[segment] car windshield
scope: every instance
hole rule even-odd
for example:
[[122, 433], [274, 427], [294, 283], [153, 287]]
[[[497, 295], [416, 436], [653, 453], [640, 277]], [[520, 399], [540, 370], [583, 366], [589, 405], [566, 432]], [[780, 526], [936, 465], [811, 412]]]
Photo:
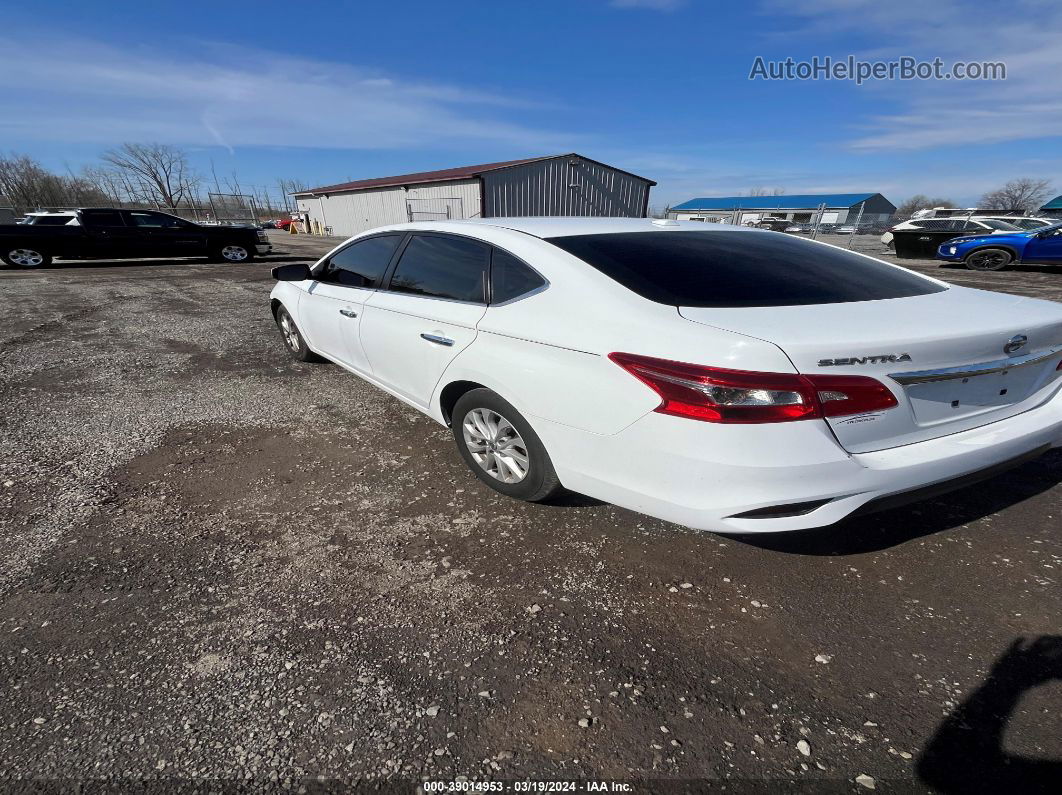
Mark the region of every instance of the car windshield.
[[984, 219], [979, 222], [995, 230], [1008, 231], [1022, 231], [1019, 227], [1007, 222], [993, 219]]
[[597, 234], [547, 238], [550, 243], [575, 256], [646, 299], [662, 304], [693, 307], [750, 307], [807, 305], [876, 300], [922, 295], [943, 291], [948, 288], [904, 269], [833, 246], [795, 238], [780, 233], [707, 230]]

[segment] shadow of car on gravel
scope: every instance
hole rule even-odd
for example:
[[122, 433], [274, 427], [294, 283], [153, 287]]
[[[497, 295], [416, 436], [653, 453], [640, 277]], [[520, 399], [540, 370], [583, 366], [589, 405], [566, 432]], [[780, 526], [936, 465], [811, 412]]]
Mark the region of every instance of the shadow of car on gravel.
[[[1010, 264], [1005, 269], [998, 271], [991, 271], [988, 273], [1022, 273], [1062, 275], [1062, 266], [1052, 265], [1036, 265]], [[940, 268], [957, 270], [961, 271], [968, 270], [962, 262], [956, 262], [942, 261], [938, 263]], [[978, 271], [970, 271], [973, 273], [978, 273]]]
[[159, 259], [97, 260], [55, 260], [50, 264], [34, 268], [8, 268], [4, 269], [16, 272], [28, 272], [96, 268], [160, 267], [164, 268], [192, 264], [199, 264], [223, 266], [242, 265], [266, 265], [298, 261], [306, 261], [306, 257], [265, 255], [242, 263], [212, 262], [200, 257]]
[[1062, 450], [1054, 449], [1032, 461], [989, 480], [980, 482], [935, 498], [871, 514], [848, 519], [827, 527], [792, 532], [755, 535], [733, 535], [728, 537], [737, 542], [765, 549], [792, 554], [819, 556], [841, 556], [879, 551], [919, 538], [953, 529], [996, 513], [1049, 490], [1062, 481]]
[[916, 770], [922, 782], [942, 793], [1005, 793], [1062, 792], [1062, 752], [1055, 758], [1036, 758], [1008, 752], [1003, 746], [1007, 726], [1025, 694], [1041, 685], [1062, 680], [1062, 635], [1044, 635], [1031, 640], [1019, 637], [996, 661], [984, 682], [948, 715], [918, 757]]

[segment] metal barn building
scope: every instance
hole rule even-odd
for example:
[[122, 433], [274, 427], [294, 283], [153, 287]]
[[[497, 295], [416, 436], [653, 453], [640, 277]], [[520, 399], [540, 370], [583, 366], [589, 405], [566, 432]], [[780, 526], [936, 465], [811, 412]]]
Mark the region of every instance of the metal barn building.
[[1062, 218], [1062, 194], [1044, 204], [1040, 209], [1040, 216], [1048, 218]]
[[681, 220], [729, 221], [739, 214], [738, 223], [757, 222], [765, 218], [783, 219], [797, 223], [810, 223], [817, 220], [822, 223], [854, 223], [862, 210], [861, 222], [867, 223], [888, 221], [897, 208], [879, 193], [856, 193], [852, 194], [817, 194], [762, 196], [709, 197], [692, 199], [669, 209], [669, 217]]
[[459, 219], [522, 216], [585, 216], [646, 217], [650, 188], [657, 182], [572, 153], [554, 156], [540, 157], [355, 181], [293, 193], [299, 210], [335, 235], [350, 236], [381, 225], [420, 220]]

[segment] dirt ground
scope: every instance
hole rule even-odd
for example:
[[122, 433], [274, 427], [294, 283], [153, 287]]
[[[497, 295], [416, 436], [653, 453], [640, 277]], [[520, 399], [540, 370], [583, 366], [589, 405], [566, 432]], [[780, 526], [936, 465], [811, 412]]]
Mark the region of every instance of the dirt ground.
[[[751, 540], [698, 533], [580, 497], [549, 506], [513, 502], [487, 489], [465, 468], [446, 430], [333, 365], [290, 361], [268, 311], [269, 263], [308, 261], [339, 241], [274, 234], [275, 256], [238, 266], [186, 261], [63, 263], [36, 272], [0, 271], [5, 310], [0, 336], [0, 539], [0, 780], [9, 788], [94, 781], [274, 788], [319, 780], [336, 784], [467, 779], [608, 779], [634, 782], [634, 791], [686, 791], [732, 783], [728, 791], [1060, 791], [1062, 767], [1062, 451], [1058, 450], [977, 487], [820, 531]], [[959, 284], [1062, 300], [1062, 269], [1034, 268], [982, 275], [917, 261], [907, 265]], [[860, 238], [856, 246], [881, 253], [880, 243]]]

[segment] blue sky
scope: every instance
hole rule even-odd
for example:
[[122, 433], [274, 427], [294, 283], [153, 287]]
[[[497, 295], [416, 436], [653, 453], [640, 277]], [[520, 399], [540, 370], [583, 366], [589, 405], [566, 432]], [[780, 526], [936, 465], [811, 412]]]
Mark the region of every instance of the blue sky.
[[[657, 180], [654, 207], [704, 195], [732, 195], [767, 186], [793, 193], [878, 190], [897, 203], [915, 192], [942, 194], [968, 206], [984, 191], [1015, 177], [1048, 178], [1062, 194], [1062, 4], [1056, 0], [970, 1], [857, 0], [718, 2], [703, 0], [585, 0], [521, 2], [281, 3], [8, 3], [0, 33], [0, 150], [31, 154], [53, 169], [78, 169], [121, 141], [161, 141], [189, 148], [196, 166], [225, 176], [237, 171], [242, 184], [274, 184], [277, 177], [299, 178], [310, 185], [574, 150]], [[1005, 61], [1008, 80], [993, 82], [766, 82], [747, 79], [754, 60], [851, 55], [865, 59], [911, 57]]]

